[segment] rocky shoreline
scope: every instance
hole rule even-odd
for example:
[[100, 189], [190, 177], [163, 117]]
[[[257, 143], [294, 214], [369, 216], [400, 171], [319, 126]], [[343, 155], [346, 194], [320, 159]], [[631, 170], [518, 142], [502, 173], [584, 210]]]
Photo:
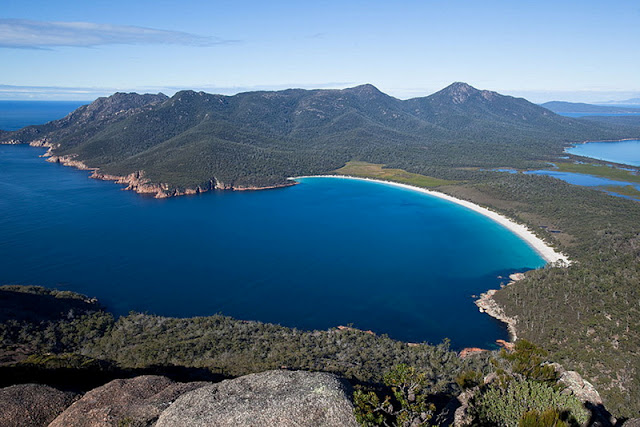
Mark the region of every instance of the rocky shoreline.
[[[255, 186], [236, 186], [229, 184], [225, 184], [214, 177], [209, 181], [209, 185], [203, 187], [187, 188], [183, 190], [170, 188], [169, 184], [165, 183], [154, 183], [145, 176], [143, 169], [124, 176], [101, 173], [99, 169], [90, 167], [83, 162], [75, 159], [75, 155], [69, 155], [59, 156], [54, 154], [53, 150], [58, 147], [44, 139], [33, 141], [27, 144], [34, 147], [48, 148], [47, 152], [41, 156], [46, 157], [48, 162], [61, 164], [81, 170], [92, 171], [90, 178], [108, 181], [127, 186], [123, 190], [133, 191], [139, 194], [146, 195], [150, 195], [157, 199], [181, 196], [186, 195], [194, 195], [210, 191], [219, 190], [242, 191], [253, 191], [282, 188], [292, 186], [298, 183], [293, 181], [277, 185], [265, 186], [261, 187]], [[10, 140], [1, 143], [5, 145], [20, 145], [24, 143], [16, 140]]]
[[[506, 324], [510, 338], [509, 342], [504, 343], [506, 348], [517, 340], [517, 332], [516, 328], [517, 322], [517, 317], [510, 317], [506, 315], [503, 309], [493, 298], [498, 289], [491, 289], [481, 294], [479, 298], [475, 302], [481, 313], [485, 313], [490, 316]], [[506, 286], [508, 286], [524, 278], [524, 274], [520, 273], [516, 273], [509, 276], [511, 280]]]

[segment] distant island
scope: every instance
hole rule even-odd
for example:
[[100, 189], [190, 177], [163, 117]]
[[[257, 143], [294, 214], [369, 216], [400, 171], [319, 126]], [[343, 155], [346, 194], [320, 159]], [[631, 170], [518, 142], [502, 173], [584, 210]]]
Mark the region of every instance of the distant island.
[[640, 98], [633, 98], [629, 99], [616, 101], [610, 101], [604, 102], [601, 104], [614, 105], [629, 106], [631, 105], [640, 107]]

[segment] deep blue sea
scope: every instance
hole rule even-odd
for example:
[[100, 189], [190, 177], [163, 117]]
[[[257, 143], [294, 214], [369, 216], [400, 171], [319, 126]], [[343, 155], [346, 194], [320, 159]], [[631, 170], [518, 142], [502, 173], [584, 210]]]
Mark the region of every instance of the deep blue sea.
[[408, 190], [371, 182], [310, 177], [289, 188], [252, 192], [215, 192], [194, 196], [158, 200], [122, 190], [120, 185], [88, 178], [88, 173], [44, 161], [42, 149], [25, 146], [0, 146], [0, 283], [33, 284], [72, 290], [96, 297], [119, 315], [135, 310], [171, 316], [191, 316], [221, 313], [241, 319], [251, 319], [307, 329], [323, 329], [348, 324], [406, 341], [438, 343], [447, 336], [455, 349], [471, 346], [491, 347], [496, 339], [508, 336], [503, 325], [478, 311], [472, 296], [499, 285], [509, 273], [540, 267], [545, 263], [528, 245], [506, 229], [483, 216], [455, 204]]
[[61, 118], [82, 105], [88, 104], [89, 101], [9, 101], [0, 100], [0, 130], [13, 131], [29, 125], [43, 124], [49, 121]]

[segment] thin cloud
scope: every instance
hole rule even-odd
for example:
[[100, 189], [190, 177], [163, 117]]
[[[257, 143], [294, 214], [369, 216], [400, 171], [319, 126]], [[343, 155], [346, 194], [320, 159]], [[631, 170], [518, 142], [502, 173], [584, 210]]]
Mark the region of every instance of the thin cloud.
[[343, 82], [327, 82], [325, 83], [289, 84], [250, 86], [228, 86], [206, 85], [178, 86], [169, 85], [159, 86], [106, 87], [86, 87], [10, 85], [0, 84], [0, 100], [75, 100], [86, 101], [95, 99], [102, 96], [109, 96], [116, 92], [156, 93], [161, 92], [170, 96], [181, 90], [193, 90], [226, 95], [234, 95], [241, 92], [264, 90], [279, 90], [291, 88], [305, 88], [309, 89], [332, 88], [342, 88], [355, 85], [357, 83]]
[[101, 45], [122, 44], [132, 45], [147, 44], [171, 44], [203, 47], [233, 43], [237, 40], [227, 40], [216, 37], [208, 37], [182, 32], [134, 26], [127, 26], [81, 22], [55, 22], [9, 19], [0, 19], [0, 47], [9, 48], [32, 49], [49, 49], [55, 47], [93, 47]]
[[107, 96], [117, 91], [111, 88], [94, 88], [72, 87], [40, 86], [24, 86], [0, 85], [0, 100], [71, 100], [88, 101], [93, 100], [101, 96]]

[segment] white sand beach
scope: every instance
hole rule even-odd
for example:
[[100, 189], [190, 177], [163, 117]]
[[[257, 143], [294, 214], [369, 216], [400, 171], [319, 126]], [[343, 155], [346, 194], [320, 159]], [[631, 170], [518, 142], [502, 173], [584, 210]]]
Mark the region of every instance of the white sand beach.
[[570, 261], [567, 256], [555, 250], [538, 237], [524, 225], [515, 222], [491, 210], [465, 200], [459, 199], [443, 193], [406, 184], [399, 183], [374, 179], [342, 175], [316, 175], [314, 176], [302, 176], [288, 178], [291, 180], [320, 177], [324, 178], [347, 179], [377, 182], [383, 184], [407, 189], [440, 198], [468, 208], [489, 218], [516, 234], [537, 252], [540, 254], [543, 259], [549, 263], [556, 263], [564, 265], [569, 265]]

